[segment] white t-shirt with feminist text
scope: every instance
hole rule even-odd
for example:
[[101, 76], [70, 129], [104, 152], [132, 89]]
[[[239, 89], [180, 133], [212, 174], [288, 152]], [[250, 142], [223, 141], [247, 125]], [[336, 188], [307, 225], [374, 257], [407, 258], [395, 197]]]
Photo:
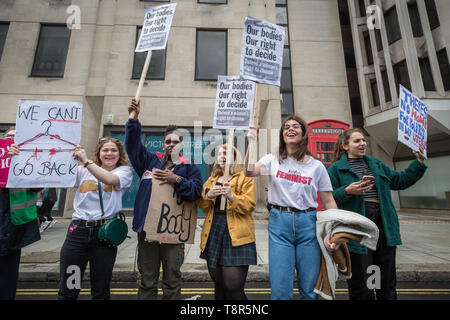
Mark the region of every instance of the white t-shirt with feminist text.
[[269, 173], [269, 185], [268, 202], [271, 204], [286, 207], [290, 207], [305, 210], [309, 208], [318, 208], [317, 198], [318, 191], [333, 191], [331, 182], [325, 167], [320, 161], [312, 157], [305, 163], [299, 162], [288, 156], [285, 160], [282, 160], [280, 165], [277, 155], [269, 154], [261, 158], [259, 162], [264, 164]]
[[104, 212], [103, 218], [99, 199], [98, 180], [91, 174], [87, 168], [82, 167], [78, 167], [77, 176], [75, 186], [78, 188], [73, 203], [75, 211], [72, 217], [73, 220], [79, 219], [84, 220], [98, 220], [106, 218], [111, 218], [116, 214], [122, 210], [122, 196], [126, 189], [130, 187], [133, 177], [132, 169], [128, 166], [120, 166], [110, 171], [110, 173], [117, 175], [120, 182], [119, 186], [106, 185], [100, 182], [102, 193]]

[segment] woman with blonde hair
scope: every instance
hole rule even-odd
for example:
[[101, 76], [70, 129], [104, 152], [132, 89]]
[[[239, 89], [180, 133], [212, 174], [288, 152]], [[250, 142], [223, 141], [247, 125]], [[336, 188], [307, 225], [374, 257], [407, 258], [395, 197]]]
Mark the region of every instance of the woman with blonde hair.
[[[238, 150], [232, 146], [233, 155], [229, 157], [230, 176], [228, 180], [223, 179], [227, 157], [227, 145], [223, 144], [216, 149], [216, 158], [211, 175], [203, 186], [202, 198], [197, 201], [199, 208], [207, 214], [202, 230], [200, 247], [202, 252], [200, 257], [207, 260], [208, 270], [215, 285], [215, 300], [247, 300], [244, 289], [249, 266], [257, 264], [254, 223], [252, 214], [255, 208], [255, 183], [253, 179], [245, 176], [242, 170], [242, 159]], [[226, 201], [225, 209], [221, 211], [221, 201]]]

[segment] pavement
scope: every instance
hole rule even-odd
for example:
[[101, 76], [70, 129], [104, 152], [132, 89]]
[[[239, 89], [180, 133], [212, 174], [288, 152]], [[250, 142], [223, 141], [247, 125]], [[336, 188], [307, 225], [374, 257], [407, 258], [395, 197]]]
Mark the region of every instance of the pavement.
[[[450, 212], [418, 213], [403, 211], [399, 213], [400, 227], [403, 245], [397, 247], [397, 280], [411, 282], [450, 282]], [[53, 227], [41, 233], [41, 240], [22, 249], [22, 255], [19, 273], [19, 282], [59, 282], [59, 253], [65, 239], [70, 219], [66, 219], [55, 217], [58, 221]], [[268, 281], [268, 234], [267, 230], [268, 216], [267, 211], [256, 211], [254, 215], [257, 253], [257, 265], [250, 266], [247, 281]], [[113, 282], [137, 282], [137, 268], [136, 262], [137, 235], [131, 229], [131, 217], [127, 217], [131, 239], [126, 239], [119, 247], [113, 274]], [[185, 260], [181, 269], [184, 281], [211, 281], [207, 269], [205, 260], [199, 258], [200, 252], [199, 248], [201, 228], [204, 220], [198, 218], [195, 240], [195, 244], [186, 244], [185, 249]], [[89, 280], [89, 272], [86, 271], [84, 280]]]

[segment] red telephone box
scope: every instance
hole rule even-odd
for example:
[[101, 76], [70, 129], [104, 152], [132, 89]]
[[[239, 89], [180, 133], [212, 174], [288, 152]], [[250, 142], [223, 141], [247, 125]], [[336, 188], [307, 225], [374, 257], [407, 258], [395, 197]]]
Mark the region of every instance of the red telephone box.
[[[336, 120], [325, 119], [323, 120], [315, 120], [308, 123], [309, 143], [308, 147], [312, 154], [325, 165], [326, 169], [330, 166], [333, 158], [334, 145], [337, 140], [338, 135], [344, 131], [349, 129], [349, 124]], [[318, 199], [319, 208], [316, 208], [320, 211], [323, 210], [321, 206], [320, 197]]]

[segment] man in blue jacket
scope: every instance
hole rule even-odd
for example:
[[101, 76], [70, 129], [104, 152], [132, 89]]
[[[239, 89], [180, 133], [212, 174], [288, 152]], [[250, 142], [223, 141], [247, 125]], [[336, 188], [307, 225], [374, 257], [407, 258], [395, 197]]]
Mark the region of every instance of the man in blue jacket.
[[[141, 125], [138, 119], [140, 108], [140, 103], [133, 99], [128, 110], [130, 117], [126, 125], [125, 147], [132, 165], [141, 180], [134, 206], [133, 230], [138, 233], [138, 268], [141, 276], [138, 293], [138, 299], [157, 299], [158, 283], [160, 268], [162, 262], [163, 274], [162, 288], [163, 292], [163, 299], [180, 299], [181, 286], [182, 282], [180, 269], [184, 259], [184, 243], [178, 244], [168, 244], [145, 241], [145, 233], [143, 229], [150, 201], [153, 179], [172, 184], [180, 197], [186, 201], [193, 202], [200, 198], [203, 184], [201, 174], [198, 168], [180, 155], [182, 136], [178, 134], [176, 126], [170, 125], [165, 129], [163, 147], [165, 154], [148, 151], [142, 143], [141, 134]], [[152, 175], [153, 168], [159, 169]]]

